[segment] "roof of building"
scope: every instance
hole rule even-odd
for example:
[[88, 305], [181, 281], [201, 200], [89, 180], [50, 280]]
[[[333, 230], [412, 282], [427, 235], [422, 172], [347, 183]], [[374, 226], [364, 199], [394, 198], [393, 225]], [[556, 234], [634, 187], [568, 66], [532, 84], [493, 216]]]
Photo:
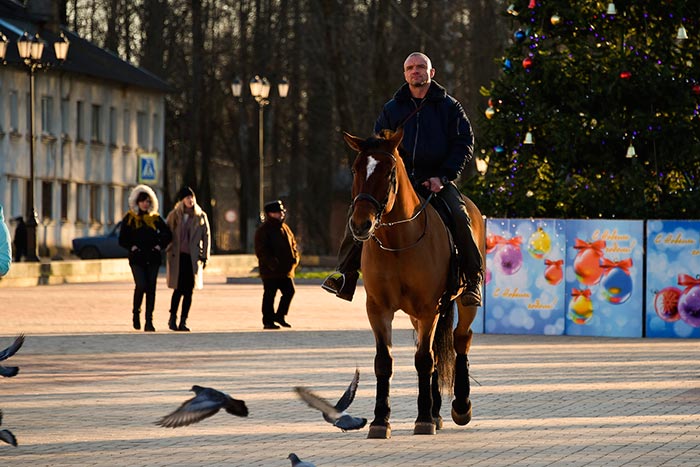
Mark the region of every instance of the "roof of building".
[[[68, 56], [64, 63], [60, 64], [60, 68], [63, 72], [67, 72], [90, 76], [102, 80], [163, 92], [170, 92], [172, 89], [167, 82], [149, 71], [125, 61], [110, 51], [103, 49], [84, 39], [64, 26], [59, 27], [70, 42]], [[44, 26], [42, 21], [38, 20], [30, 15], [24, 6], [13, 0], [0, 0], [0, 31], [10, 40], [5, 59], [8, 64], [18, 64], [22, 63], [16, 46], [17, 40], [27, 31], [32, 38], [37, 32], [45, 43], [43, 59], [49, 62], [56, 62], [55, 55], [52, 44], [59, 39], [59, 30], [52, 31]]]

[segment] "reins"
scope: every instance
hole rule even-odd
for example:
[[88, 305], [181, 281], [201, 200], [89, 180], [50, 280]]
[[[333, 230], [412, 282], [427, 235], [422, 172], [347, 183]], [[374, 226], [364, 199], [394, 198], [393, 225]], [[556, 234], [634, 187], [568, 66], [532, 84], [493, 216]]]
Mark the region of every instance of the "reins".
[[[375, 241], [382, 250], [392, 252], [399, 252], [413, 248], [423, 239], [427, 231], [428, 221], [428, 216], [424, 215], [424, 224], [423, 231], [418, 239], [412, 244], [408, 246], [400, 248], [391, 248], [386, 246], [378, 239], [374, 233], [371, 234], [371, 238]], [[378, 223], [377, 229], [383, 226], [390, 227], [399, 224], [413, 221], [423, 212], [433, 195], [432, 191], [431, 193], [423, 203], [417, 213], [412, 216], [411, 218], [389, 223]]]

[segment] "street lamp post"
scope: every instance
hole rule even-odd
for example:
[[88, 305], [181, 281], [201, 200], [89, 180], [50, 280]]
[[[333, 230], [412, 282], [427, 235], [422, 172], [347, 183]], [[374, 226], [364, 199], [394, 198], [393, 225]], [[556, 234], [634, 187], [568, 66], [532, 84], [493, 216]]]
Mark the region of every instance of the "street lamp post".
[[[26, 230], [27, 230], [27, 261], [38, 261], [36, 231], [38, 224], [38, 214], [35, 208], [35, 175], [34, 166], [35, 138], [35, 119], [34, 115], [35, 95], [35, 74], [37, 70], [50, 68], [52, 62], [42, 60], [44, 44], [38, 33], [33, 38], [25, 31], [17, 40], [18, 55], [27, 69], [29, 77], [30, 99], [29, 105], [30, 137], [29, 149], [30, 163], [30, 178], [28, 198]], [[56, 59], [59, 64], [65, 61], [70, 43], [61, 31], [60, 39], [53, 44]], [[5, 35], [0, 33], [0, 60], [4, 63], [9, 41]]]
[[[267, 78], [256, 75], [249, 83], [250, 92], [258, 104], [258, 118], [259, 122], [258, 141], [259, 184], [258, 200], [259, 202], [259, 213], [261, 220], [264, 220], [264, 118], [264, 107], [270, 103], [269, 96], [271, 86]], [[281, 98], [286, 98], [289, 90], [289, 83], [285, 77], [278, 84], [278, 93]], [[242, 82], [236, 77], [231, 86], [233, 97], [240, 97], [242, 93]]]

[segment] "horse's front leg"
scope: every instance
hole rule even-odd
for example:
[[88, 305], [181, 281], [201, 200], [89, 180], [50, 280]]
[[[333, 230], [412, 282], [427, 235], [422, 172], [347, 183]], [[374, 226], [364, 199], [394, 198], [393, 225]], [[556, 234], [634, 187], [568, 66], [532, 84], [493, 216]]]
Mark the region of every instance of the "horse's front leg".
[[374, 417], [369, 429], [368, 438], [375, 439], [387, 439], [391, 437], [391, 429], [389, 421], [390, 415], [390, 382], [393, 372], [393, 358], [391, 353], [392, 341], [392, 327], [393, 311], [370, 311], [373, 309], [368, 302], [367, 307], [370, 324], [375, 335], [376, 347], [376, 353], [374, 363], [374, 367], [377, 384]]
[[435, 328], [437, 321], [437, 315], [433, 319], [429, 319], [420, 320], [412, 319], [415, 328], [417, 332], [417, 350], [415, 356], [415, 365], [418, 375], [418, 416], [415, 423], [414, 430], [414, 434], [436, 434], [436, 425], [433, 416], [432, 378], [435, 368], [434, 356], [432, 347]]

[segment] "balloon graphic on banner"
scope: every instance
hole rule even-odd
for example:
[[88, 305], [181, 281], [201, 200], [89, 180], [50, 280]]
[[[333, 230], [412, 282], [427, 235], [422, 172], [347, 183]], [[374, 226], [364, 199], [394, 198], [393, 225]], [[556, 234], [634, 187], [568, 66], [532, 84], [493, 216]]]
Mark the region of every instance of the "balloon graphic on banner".
[[601, 267], [604, 270], [600, 284], [602, 288], [601, 293], [604, 299], [613, 304], [621, 304], [628, 300], [632, 294], [633, 284], [629, 270], [633, 264], [631, 258], [626, 259], [618, 262], [614, 262], [606, 258], [602, 258]]
[[700, 279], [694, 278], [685, 274], [678, 275], [678, 284], [686, 287], [679, 298], [678, 305], [678, 310], [680, 318], [689, 325], [695, 327], [700, 327]]
[[654, 303], [654, 308], [656, 313], [663, 321], [672, 322], [679, 320], [680, 316], [678, 310], [678, 302], [682, 292], [679, 288], [672, 287], [666, 287], [655, 294]]
[[563, 277], [562, 264], [563, 266], [563, 260], [551, 260], [545, 259], [544, 263], [546, 267], [544, 274], [545, 280], [551, 285], [556, 285], [560, 283]]
[[585, 285], [593, 285], [598, 283], [602, 274], [603, 270], [600, 265], [600, 261], [604, 254], [605, 241], [600, 240], [590, 243], [588, 243], [577, 238], [575, 241], [575, 249], [579, 250], [573, 262], [573, 268], [579, 282]]
[[492, 253], [495, 248], [501, 243], [505, 242], [504, 238], [497, 235], [491, 234], [486, 237], [485, 245], [486, 249], [486, 254]]
[[591, 291], [587, 289], [581, 290], [574, 288], [572, 291], [572, 299], [569, 305], [569, 317], [574, 323], [584, 325], [593, 317], [593, 305], [590, 298], [591, 294]]
[[508, 240], [504, 239], [502, 244], [499, 244], [499, 248], [495, 255], [495, 264], [504, 275], [513, 275], [520, 269], [523, 263], [523, 258], [520, 246], [522, 240], [519, 236]]
[[551, 240], [549, 235], [539, 226], [536, 231], [530, 236], [528, 243], [528, 251], [533, 258], [537, 259], [541, 259], [550, 251], [551, 247]]

